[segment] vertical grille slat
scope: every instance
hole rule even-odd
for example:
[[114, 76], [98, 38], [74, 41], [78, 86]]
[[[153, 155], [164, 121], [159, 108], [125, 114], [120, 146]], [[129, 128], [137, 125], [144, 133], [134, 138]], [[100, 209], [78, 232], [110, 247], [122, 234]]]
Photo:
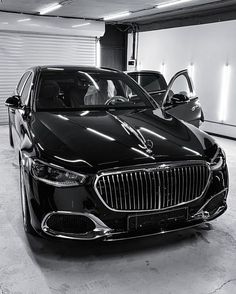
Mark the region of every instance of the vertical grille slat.
[[103, 174], [97, 177], [95, 184], [95, 189], [98, 194], [110, 209], [128, 211], [159, 210], [169, 208], [189, 202], [199, 198], [205, 189], [210, 175], [210, 169], [205, 163], [198, 163], [194, 165], [169, 166], [168, 168], [160, 168], [162, 167], [140, 169], [115, 173]]
[[139, 172], [139, 176], [141, 181], [141, 195], [142, 193], [141, 202], [141, 210], [144, 210], [144, 187], [143, 183], [142, 174], [143, 173]]
[[115, 187], [116, 187], [115, 178], [114, 180], [114, 175], [111, 176], [113, 188], [115, 197], [115, 201], [116, 207], [119, 207], [118, 203], [117, 190]]
[[131, 193], [133, 200], [133, 206], [135, 209], [136, 206], [136, 204], [135, 195], [136, 197], [135, 193], [134, 178], [133, 179], [134, 176], [132, 172], [130, 175], [131, 179], [131, 181], [132, 193]]
[[146, 201], [145, 202], [146, 204], [145, 209], [147, 210], [149, 206], [148, 191], [148, 186], [147, 177], [147, 173], [145, 172], [143, 172], [145, 181], [144, 180], [145, 186], [145, 195]]
[[195, 192], [197, 196], [199, 189], [199, 181], [198, 170], [196, 167], [196, 183], [197, 181], [196, 190]]
[[160, 170], [160, 177], [161, 181], [160, 183], [161, 195], [162, 195], [161, 199], [161, 203], [160, 208], [161, 210], [165, 205], [166, 198], [165, 187], [165, 180], [163, 174], [162, 170], [161, 172]]
[[122, 186], [123, 190], [122, 188], [123, 192], [122, 197], [124, 197], [124, 205], [126, 211], [128, 208], [127, 206], [126, 193], [125, 185], [124, 178], [123, 174], [121, 174], [122, 183], [123, 187]]
[[153, 183], [154, 185], [153, 190], [154, 188], [153, 192], [154, 190], [153, 197], [154, 197], [153, 200], [153, 208], [156, 209], [157, 209], [157, 198], [159, 197], [157, 189], [157, 180], [156, 176], [157, 178], [157, 173], [153, 172]]
[[108, 192], [111, 205], [112, 209], [114, 207], [113, 198], [112, 188], [110, 180], [110, 176], [106, 177], [108, 178]]
[[121, 190], [120, 179], [120, 175], [118, 174], [117, 173], [116, 178], [118, 184], [118, 188], [119, 200], [120, 204], [119, 209], [121, 209], [122, 211], [123, 207], [122, 195]]
[[140, 194], [139, 185], [137, 172], [135, 172], [135, 176], [136, 188], [137, 193], [136, 197], [137, 195], [137, 201], [138, 199], [137, 204], [138, 211], [140, 208]]
[[149, 187], [149, 192], [150, 190], [149, 195], [149, 205], [150, 209], [154, 209], [153, 208], [152, 202], [153, 196], [152, 188], [153, 190], [152, 183], [152, 172], [150, 172], [149, 174], [148, 172]]
[[158, 171], [157, 175], [158, 173], [158, 184], [159, 182], [158, 191], [158, 209], [161, 209], [162, 201], [161, 202], [162, 196], [161, 185], [161, 181], [160, 174]]
[[126, 173], [125, 178], [127, 185], [126, 184], [127, 189], [128, 193], [127, 191], [128, 195], [128, 206], [129, 210], [132, 210], [131, 195], [130, 185], [129, 182], [130, 182], [128, 177], [128, 173]]
[[188, 168], [189, 174], [189, 195], [188, 196], [191, 201], [192, 199], [192, 195], [193, 197], [192, 190], [192, 168], [190, 167]]

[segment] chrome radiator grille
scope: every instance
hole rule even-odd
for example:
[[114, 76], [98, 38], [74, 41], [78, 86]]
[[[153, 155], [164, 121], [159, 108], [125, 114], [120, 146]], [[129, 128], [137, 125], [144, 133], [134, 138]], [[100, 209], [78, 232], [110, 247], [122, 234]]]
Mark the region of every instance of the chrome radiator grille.
[[154, 168], [147, 168], [118, 172], [101, 174], [95, 181], [95, 190], [104, 203], [110, 208], [114, 210], [134, 211], [147, 210], [159, 210], [175, 206], [195, 200], [201, 196], [207, 185], [210, 174], [210, 169], [205, 163], [197, 164], [184, 166], [161, 166]]

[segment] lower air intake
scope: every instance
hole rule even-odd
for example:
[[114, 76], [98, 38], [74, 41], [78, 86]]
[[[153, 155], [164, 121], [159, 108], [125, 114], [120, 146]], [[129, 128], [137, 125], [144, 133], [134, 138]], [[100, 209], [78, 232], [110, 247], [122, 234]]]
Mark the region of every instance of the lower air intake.
[[84, 234], [88, 232], [91, 232], [95, 227], [95, 226], [92, 220], [91, 221], [88, 217], [81, 215], [75, 215], [71, 214], [71, 215], [55, 213], [55, 214], [50, 215], [48, 219], [46, 224], [49, 229], [53, 231], [61, 233], [78, 234]]

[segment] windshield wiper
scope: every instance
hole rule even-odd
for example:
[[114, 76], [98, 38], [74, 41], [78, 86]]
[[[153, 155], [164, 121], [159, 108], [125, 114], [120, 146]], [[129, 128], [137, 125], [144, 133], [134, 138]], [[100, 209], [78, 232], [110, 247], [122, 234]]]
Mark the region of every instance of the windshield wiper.
[[114, 110], [131, 109], [129, 110], [136, 109], [149, 109], [153, 107], [149, 106], [125, 106], [121, 107], [109, 106], [100, 106], [102, 107], [94, 106], [88, 106], [90, 107], [72, 108], [49, 108], [37, 109], [37, 112], [73, 112], [77, 111], [94, 110], [98, 110], [96, 111], [103, 110]]

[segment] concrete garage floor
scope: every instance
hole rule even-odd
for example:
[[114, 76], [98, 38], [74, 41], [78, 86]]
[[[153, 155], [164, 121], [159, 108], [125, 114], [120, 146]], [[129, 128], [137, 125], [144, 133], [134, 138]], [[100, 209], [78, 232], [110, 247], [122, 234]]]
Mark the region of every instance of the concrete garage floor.
[[104, 293], [154, 293], [165, 294], [206, 293], [211, 294], [236, 293], [236, 181], [236, 141], [217, 138], [216, 139], [226, 151], [227, 155], [230, 174], [230, 190], [228, 202], [229, 208], [227, 212], [209, 225], [205, 225], [185, 231], [156, 237], [109, 243], [89, 243], [57, 240], [49, 241], [24, 235], [22, 224], [18, 183], [18, 168], [15, 163], [13, 150], [8, 145], [8, 128], [3, 125], [0, 129], [0, 294], [18, 293]]

